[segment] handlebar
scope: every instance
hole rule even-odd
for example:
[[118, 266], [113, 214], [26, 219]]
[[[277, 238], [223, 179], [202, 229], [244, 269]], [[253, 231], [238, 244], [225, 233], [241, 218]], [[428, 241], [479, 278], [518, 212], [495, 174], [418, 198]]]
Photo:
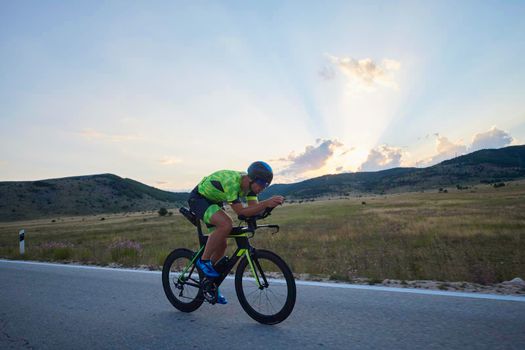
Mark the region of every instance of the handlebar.
[[233, 229], [234, 230], [241, 230], [243, 233], [245, 229], [252, 233], [251, 238], [255, 234], [255, 230], [262, 228], [268, 228], [276, 230], [272, 234], [278, 233], [280, 229], [279, 225], [270, 224], [268, 225], [258, 225], [257, 220], [264, 219], [269, 216], [274, 208], [270, 207], [266, 207], [264, 211], [256, 215], [247, 217], [248, 216], [240, 215], [238, 217], [239, 220], [244, 221], [248, 224], [248, 227], [244, 227], [240, 226]]

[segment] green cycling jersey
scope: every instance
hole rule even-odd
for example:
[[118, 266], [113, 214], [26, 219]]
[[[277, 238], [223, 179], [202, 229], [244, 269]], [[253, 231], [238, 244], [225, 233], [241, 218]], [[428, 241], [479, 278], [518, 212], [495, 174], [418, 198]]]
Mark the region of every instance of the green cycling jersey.
[[257, 197], [254, 192], [244, 193], [241, 188], [241, 181], [243, 176], [247, 175], [247, 173], [233, 170], [219, 170], [206, 177], [204, 177], [198, 185], [198, 193], [213, 202], [218, 203], [228, 202], [229, 204], [238, 203], [244, 198], [249, 201], [257, 200]]

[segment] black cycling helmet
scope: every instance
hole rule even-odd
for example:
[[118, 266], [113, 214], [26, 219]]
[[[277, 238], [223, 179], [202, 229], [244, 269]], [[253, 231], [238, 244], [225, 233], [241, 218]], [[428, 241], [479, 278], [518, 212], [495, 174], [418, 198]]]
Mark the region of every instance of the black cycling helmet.
[[250, 165], [247, 171], [248, 175], [252, 182], [256, 182], [264, 188], [268, 187], [271, 182], [273, 178], [273, 171], [271, 167], [266, 162], [260, 161], [256, 161]]

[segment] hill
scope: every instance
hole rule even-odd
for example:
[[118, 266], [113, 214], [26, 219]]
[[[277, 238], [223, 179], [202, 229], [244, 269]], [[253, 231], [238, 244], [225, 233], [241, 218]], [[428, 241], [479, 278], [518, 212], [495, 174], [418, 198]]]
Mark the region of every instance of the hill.
[[[373, 193], [377, 194], [407, 192], [450, 187], [462, 188], [481, 183], [492, 183], [515, 180], [525, 178], [525, 145], [495, 149], [486, 149], [452, 159], [427, 168], [397, 168], [374, 172], [349, 173], [323, 176], [291, 184], [277, 184], [270, 186], [261, 196], [261, 200], [279, 193], [291, 199], [300, 199], [333, 196], [346, 196]], [[160, 190], [133, 180], [110, 174], [102, 174], [35, 181], [11, 182], [0, 182], [0, 221], [31, 219], [63, 215], [87, 215], [108, 213], [157, 210], [161, 207], [171, 208], [186, 205], [187, 193], [176, 193]]]
[[291, 198], [307, 198], [327, 196], [337, 196], [361, 193], [374, 193], [378, 194], [436, 189], [440, 187], [457, 186], [463, 187], [483, 183], [492, 183], [525, 178], [525, 145], [495, 149], [487, 149], [478, 151], [449, 160], [427, 168], [397, 168], [374, 172], [365, 172], [327, 175], [292, 184], [276, 184], [267, 189], [261, 198], [267, 198], [277, 193]]
[[62, 215], [85, 215], [134, 211], [157, 210], [162, 207], [170, 208], [182, 205], [187, 199], [188, 193], [174, 193], [160, 190], [130, 179], [123, 178], [110, 174], [82, 176], [36, 181], [0, 182], [0, 221], [20, 220]]

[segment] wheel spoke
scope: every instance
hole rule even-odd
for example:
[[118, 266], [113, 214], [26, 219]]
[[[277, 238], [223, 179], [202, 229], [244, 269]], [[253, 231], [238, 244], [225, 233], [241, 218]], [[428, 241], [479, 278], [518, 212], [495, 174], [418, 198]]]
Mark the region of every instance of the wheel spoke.
[[274, 295], [275, 295], [282, 298], [286, 298], [286, 294], [284, 294], [284, 295], [278, 292], [281, 289], [275, 289], [267, 288], [268, 291]]
[[258, 291], [258, 288], [254, 289], [250, 292], [247, 294], [246, 293], [246, 297], [248, 297], [252, 295]]
[[[257, 272], [254, 277], [250, 264], [245, 264], [243, 276], [247, 277], [242, 279], [242, 290], [243, 296], [249, 307], [258, 315], [265, 317], [272, 317], [280, 312], [284, 308], [287, 303], [288, 297], [288, 282], [285, 278], [284, 285], [280, 280], [275, 281], [271, 280], [272, 278], [285, 277], [285, 273], [281, 269], [278, 264], [271, 259], [264, 256], [259, 256], [254, 259]], [[261, 288], [257, 285], [257, 278], [262, 284], [263, 280], [262, 276], [267, 277], [266, 281], [267, 285]]]
[[165, 285], [165, 292], [170, 295], [174, 300], [170, 299], [175, 307], [179, 304], [183, 305], [192, 303], [199, 299], [200, 289], [200, 276], [196, 271], [194, 266], [192, 266], [183, 274], [191, 260], [191, 255], [185, 252], [181, 252], [179, 256], [175, 256], [168, 271], [168, 280], [171, 282], [167, 291]]

